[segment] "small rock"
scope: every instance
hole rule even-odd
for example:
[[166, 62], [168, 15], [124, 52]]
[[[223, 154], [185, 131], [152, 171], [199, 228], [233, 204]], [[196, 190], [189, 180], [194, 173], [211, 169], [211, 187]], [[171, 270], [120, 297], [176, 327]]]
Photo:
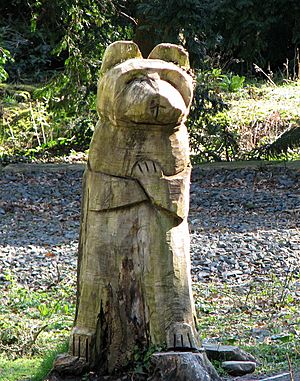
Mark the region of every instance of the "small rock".
[[58, 356], [57, 357], [53, 364], [54, 371], [63, 376], [66, 375], [73, 375], [71, 376], [83, 374], [87, 369], [87, 364], [85, 360], [81, 358], [67, 354], [62, 354]]
[[210, 272], [201, 271], [197, 273], [198, 280], [202, 280], [201, 279], [210, 277]]
[[203, 346], [209, 359], [209, 360], [230, 361], [249, 362], [253, 362], [257, 363], [256, 359], [250, 354], [235, 346], [228, 345], [210, 344], [203, 344]]
[[256, 364], [255, 362], [247, 361], [224, 361], [226, 362], [222, 362], [221, 366], [229, 375], [234, 376], [242, 376], [246, 374], [252, 373], [254, 372], [256, 368]]

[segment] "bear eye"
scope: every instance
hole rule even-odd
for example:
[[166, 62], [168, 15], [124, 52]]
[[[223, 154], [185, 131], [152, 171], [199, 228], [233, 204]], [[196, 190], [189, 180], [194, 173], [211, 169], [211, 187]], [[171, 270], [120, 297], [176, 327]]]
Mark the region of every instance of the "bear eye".
[[126, 81], [125, 85], [129, 85], [133, 82], [134, 82], [135, 79], [131, 79], [131, 80]]
[[133, 82], [135, 82], [140, 81], [140, 82], [147, 79], [148, 77], [144, 75], [136, 75], [138, 76], [134, 76], [134, 78], [128, 80], [125, 84], [128, 85], [132, 83]]

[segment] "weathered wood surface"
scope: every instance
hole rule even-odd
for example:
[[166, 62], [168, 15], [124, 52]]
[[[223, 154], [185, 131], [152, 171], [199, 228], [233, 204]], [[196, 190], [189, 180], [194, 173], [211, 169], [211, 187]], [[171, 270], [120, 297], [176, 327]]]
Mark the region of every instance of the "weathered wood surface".
[[[119, 42], [111, 45], [105, 53], [98, 87], [97, 106], [99, 118], [91, 143], [87, 167], [84, 178], [78, 273], [78, 298], [76, 319], [70, 343], [70, 354], [86, 360], [90, 367], [109, 373], [128, 365], [132, 360], [135, 352], [147, 348], [150, 344], [169, 348], [194, 349], [200, 346], [196, 329], [194, 305], [191, 288], [189, 242], [189, 234], [187, 221], [189, 198], [190, 167], [188, 137], [185, 124], [192, 97], [192, 78], [178, 66], [187, 66], [187, 57], [183, 50], [173, 45], [164, 45], [153, 52], [154, 59], [142, 59], [135, 44], [128, 42]], [[177, 63], [165, 62], [165, 57]]]
[[200, 353], [182, 352], [167, 352], [165, 353], [158, 353], [153, 355], [151, 359], [152, 365], [152, 375], [149, 379], [149, 381], [222, 381], [214, 368], [207, 358], [205, 352]]

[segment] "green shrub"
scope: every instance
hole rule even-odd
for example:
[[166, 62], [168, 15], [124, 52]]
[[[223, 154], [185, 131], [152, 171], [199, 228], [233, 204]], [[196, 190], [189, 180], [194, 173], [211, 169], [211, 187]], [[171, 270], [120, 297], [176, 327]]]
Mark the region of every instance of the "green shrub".
[[10, 61], [13, 61], [13, 59], [10, 53], [7, 49], [5, 49], [0, 46], [0, 83], [3, 82], [5, 82], [8, 78], [9, 75], [5, 69], [5, 64]]
[[196, 85], [194, 99], [188, 123], [190, 135], [190, 141], [194, 162], [211, 161], [232, 160], [237, 157], [239, 149], [236, 131], [231, 126], [231, 122], [227, 115], [228, 105], [224, 100], [222, 89], [228, 91], [236, 91], [243, 85], [244, 77], [235, 76], [222, 74], [221, 69], [211, 69], [213, 70], [198, 71], [196, 79]]

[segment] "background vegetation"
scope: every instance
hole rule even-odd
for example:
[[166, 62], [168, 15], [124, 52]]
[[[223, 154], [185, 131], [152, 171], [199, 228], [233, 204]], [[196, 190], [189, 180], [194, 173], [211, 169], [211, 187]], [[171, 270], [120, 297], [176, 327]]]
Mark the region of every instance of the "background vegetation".
[[[299, 96], [299, 73], [300, 7], [297, 0], [268, 0], [262, 3], [257, 0], [183, 0], [103, 0], [14, 0], [0, 5], [0, 153], [2, 161], [40, 158], [87, 150], [96, 119], [95, 102], [97, 78], [103, 52], [108, 44], [119, 39], [132, 39], [138, 43], [145, 57], [156, 44], [165, 41], [183, 44], [189, 52], [196, 79], [196, 94], [189, 123], [192, 147], [195, 161], [230, 160], [253, 158], [280, 158], [293, 157], [297, 154], [300, 140], [299, 121], [294, 113], [283, 112], [274, 105], [272, 87], [285, 86], [281, 93], [287, 93], [290, 86], [295, 97]], [[259, 100], [267, 97], [273, 108], [261, 108], [257, 114], [245, 106], [244, 112], [238, 121], [230, 110], [242, 99], [244, 104]], [[269, 83], [269, 88], [257, 84], [258, 79], [263, 79]], [[295, 98], [293, 106], [300, 107]]]
[[[138, 43], [145, 57], [158, 42], [170, 42], [182, 44], [189, 52], [196, 83], [195, 96], [188, 125], [193, 156], [195, 162], [250, 159], [286, 159], [299, 157], [300, 129], [299, 125], [300, 73], [300, 7], [299, 0], [148, 0], [13, 0], [0, 2], [0, 162], [5, 164], [14, 160], [48, 160], [73, 153], [78, 159], [78, 153], [87, 150], [96, 120], [95, 100], [98, 75], [104, 50], [111, 42], [122, 39], [132, 39]], [[239, 291], [213, 284], [195, 287], [198, 299], [207, 301], [197, 306], [201, 314], [201, 331], [204, 337], [218, 337], [222, 343], [234, 343], [248, 347], [264, 364], [262, 371], [284, 362], [288, 349], [291, 357], [299, 357], [299, 336], [291, 329], [299, 315], [299, 296], [295, 290], [295, 283], [284, 285], [277, 280], [264, 288], [257, 284], [249, 285], [249, 294], [236, 296]], [[63, 344], [74, 315], [74, 278], [49, 290], [34, 290], [16, 283], [11, 275], [6, 275], [6, 281], [1, 285], [0, 328], [0, 353], [0, 378], [11, 381], [18, 380], [31, 374], [51, 347], [53, 341]], [[260, 326], [262, 322], [271, 335], [259, 343], [251, 334], [249, 326]], [[237, 324], [239, 331], [249, 332], [242, 337], [236, 337]], [[284, 291], [280, 300], [274, 297], [278, 289]], [[47, 370], [54, 354], [50, 354], [48, 364], [43, 371]]]
[[[212, 340], [223, 345], [236, 345], [253, 354], [260, 364], [256, 373], [266, 374], [277, 372], [283, 369], [287, 370], [289, 361], [295, 370], [300, 364], [300, 355], [299, 351], [300, 341], [298, 329], [300, 312], [299, 294], [298, 290], [299, 278], [296, 274], [287, 274], [286, 279], [279, 278], [271, 272], [264, 283], [259, 280], [248, 281], [247, 287], [217, 282], [201, 283], [194, 284], [194, 289], [197, 311], [199, 315], [199, 330], [202, 340]], [[66, 352], [68, 339], [75, 311], [75, 275], [54, 284], [49, 288], [36, 290], [29, 286], [17, 283], [11, 274], [6, 276], [6, 282], [0, 286], [0, 294], [2, 302], [0, 310], [0, 379], [4, 381], [18, 381], [24, 379], [35, 381], [42, 381], [50, 370], [56, 355]], [[145, 365], [145, 357], [138, 351], [137, 356], [137, 368], [132, 370], [132, 379], [135, 379], [134, 372], [138, 374]], [[215, 365], [222, 374], [221, 366], [217, 361]]]

